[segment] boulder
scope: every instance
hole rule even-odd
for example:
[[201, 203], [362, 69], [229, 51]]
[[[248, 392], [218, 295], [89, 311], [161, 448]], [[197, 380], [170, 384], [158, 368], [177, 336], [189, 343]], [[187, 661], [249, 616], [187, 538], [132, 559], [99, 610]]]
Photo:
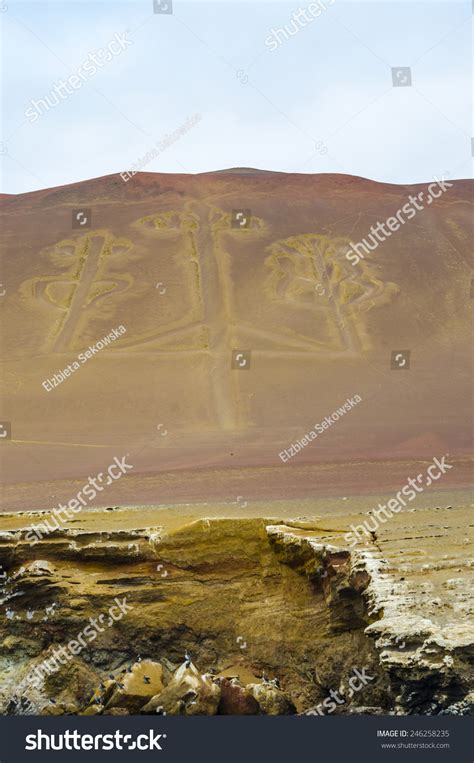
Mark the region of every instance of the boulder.
[[31, 563], [26, 565], [24, 572], [26, 575], [39, 576], [37, 577], [46, 575], [50, 576], [54, 574], [56, 567], [51, 563], [45, 560], [36, 560]]
[[[55, 647], [50, 647], [28, 663], [18, 677], [16, 685], [16, 691], [8, 705], [0, 708], [1, 714], [16, 714], [57, 715], [65, 713], [77, 713], [90, 699], [95, 687], [99, 681], [99, 677], [95, 671], [79, 657], [73, 658], [64, 664], [55, 659]], [[47, 673], [46, 668], [52, 671]]]
[[258, 703], [263, 713], [267, 715], [291, 715], [296, 713], [296, 708], [287, 694], [270, 682], [270, 683], [249, 684], [246, 688]]
[[[58, 706], [63, 705], [69, 708], [76, 705], [76, 710], [83, 705], [88, 700], [92, 693], [97, 682], [98, 677], [94, 670], [82, 660], [78, 658], [74, 658], [66, 664], [61, 666], [59, 670], [45, 677], [43, 685], [43, 690], [49, 698], [55, 699]], [[72, 712], [71, 708], [67, 711]]]
[[105, 684], [105, 707], [106, 711], [112, 708], [122, 708], [132, 714], [137, 713], [146, 702], [163, 690], [163, 670], [160, 663], [147, 659], [136, 663], [129, 669], [125, 670], [116, 681]]
[[99, 715], [103, 713], [104, 707], [102, 704], [94, 704], [87, 707], [83, 711], [79, 713], [79, 715], [84, 716], [90, 716]]
[[217, 715], [255, 715], [259, 713], [260, 709], [259, 704], [252, 694], [235, 679], [229, 679], [222, 677], [217, 677], [214, 682], [220, 687], [221, 695], [217, 711]]
[[158, 713], [170, 715], [216, 715], [221, 693], [219, 686], [214, 683], [211, 675], [201, 675], [195, 665], [189, 662], [184, 662], [176, 671], [168, 686], [150, 700], [140, 711], [144, 714], [154, 714]]

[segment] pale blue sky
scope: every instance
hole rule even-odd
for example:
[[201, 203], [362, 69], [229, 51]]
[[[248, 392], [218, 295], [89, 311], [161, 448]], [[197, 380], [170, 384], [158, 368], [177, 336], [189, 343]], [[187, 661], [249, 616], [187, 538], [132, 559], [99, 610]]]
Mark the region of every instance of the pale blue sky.
[[[2, 101], [1, 192], [20, 193], [122, 171], [139, 161], [153, 146], [195, 114], [202, 115], [199, 123], [145, 167], [148, 172], [202, 172], [240, 165], [290, 172], [345, 172], [382, 181], [403, 183], [429, 181], [435, 176], [471, 177], [471, 53], [472, 9], [470, 0], [437, 2], [362, 2], [337, 0], [306, 26], [272, 52], [264, 42], [272, 30], [289, 23], [293, 10], [308, 8], [310, 2], [174, 1], [173, 15], [154, 14], [152, 0], [81, 2], [5, 0], [6, 10], [0, 14], [2, 26]], [[50, 94], [53, 84], [74, 74], [92, 51], [106, 47], [115, 34], [128, 31], [132, 43], [63, 101], [32, 123], [24, 115], [33, 100]], [[391, 67], [412, 66], [413, 87], [392, 87]]]

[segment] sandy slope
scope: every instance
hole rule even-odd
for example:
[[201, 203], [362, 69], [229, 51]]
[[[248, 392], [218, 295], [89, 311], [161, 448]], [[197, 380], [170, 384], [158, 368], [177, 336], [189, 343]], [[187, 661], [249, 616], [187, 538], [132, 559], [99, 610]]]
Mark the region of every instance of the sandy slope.
[[[472, 260], [472, 181], [459, 181], [354, 268], [345, 256], [349, 242], [361, 240], [375, 223], [395, 214], [412, 194], [427, 186], [394, 186], [341, 175], [305, 176], [237, 171], [194, 176], [141, 173], [125, 184], [118, 175], [1, 199], [2, 281], [8, 293], [3, 297], [1, 420], [12, 421], [12, 441], [1, 441], [5, 488], [3, 509], [40, 508], [70, 497], [72, 487], [107, 466], [114, 457], [128, 453], [135, 471], [113, 485], [101, 504], [219, 499], [236, 500], [238, 495], [267, 497], [364, 492], [391, 489], [411, 473], [406, 463], [448, 454], [458, 465], [445, 484], [465, 486], [472, 425], [470, 381], [472, 377], [470, 333]], [[285, 465], [278, 453], [356, 394], [362, 400]], [[121, 324], [127, 332], [84, 364], [50, 393], [41, 384]], [[411, 349], [410, 371], [390, 370], [391, 352]], [[72, 212], [83, 207], [92, 211], [92, 227], [72, 230]], [[250, 369], [242, 371], [231, 368], [232, 350], [251, 350]], [[232, 228], [232, 210], [252, 210], [249, 228]]]

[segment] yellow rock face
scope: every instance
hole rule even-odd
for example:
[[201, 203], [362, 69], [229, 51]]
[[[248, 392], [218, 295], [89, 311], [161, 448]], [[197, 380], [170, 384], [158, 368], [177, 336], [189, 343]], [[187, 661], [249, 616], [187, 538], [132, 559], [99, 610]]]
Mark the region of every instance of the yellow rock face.
[[[473, 626], [468, 612], [472, 601], [461, 533], [468, 509], [418, 509], [408, 515], [400, 513], [378, 529], [376, 540], [367, 535], [354, 549], [345, 546], [346, 529], [364, 520], [364, 514], [345, 513], [341, 505], [338, 510], [291, 518], [232, 517], [179, 522], [179, 511], [128, 510], [114, 514], [114, 530], [103, 531], [111, 521], [109, 512], [84, 512], [80, 519], [32, 548], [26, 540], [25, 515], [4, 516], [0, 536], [0, 563], [8, 570], [0, 619], [0, 707], [9, 712], [20, 712], [15, 695], [27, 697], [39, 712], [98, 711], [121, 709], [129, 713], [213, 714], [219, 711], [221, 680], [237, 681], [237, 687], [255, 685], [261, 712], [307, 711], [324, 699], [327, 686], [347, 688], [354, 666], [375, 677], [363, 696], [347, 697], [341, 711], [363, 705], [399, 712], [421, 712], [433, 703], [442, 710], [467, 692]], [[64, 666], [36, 687], [31, 684], [32, 669], [50, 657], [53, 647], [73, 641], [86, 622], [116, 602], [117, 597], [131, 606], [121, 620], [109, 625], [74, 661], [74, 672]], [[224, 695], [227, 705], [249, 711], [242, 692]], [[161, 518], [159, 529], [148, 520]], [[181, 662], [187, 652], [193, 662]]]

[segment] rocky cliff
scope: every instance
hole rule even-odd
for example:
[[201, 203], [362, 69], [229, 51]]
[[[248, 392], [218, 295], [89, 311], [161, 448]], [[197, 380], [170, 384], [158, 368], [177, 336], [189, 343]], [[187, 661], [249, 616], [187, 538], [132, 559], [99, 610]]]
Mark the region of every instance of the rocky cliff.
[[[410, 562], [411, 550], [407, 542], [402, 559], [394, 563], [387, 544], [385, 557], [373, 542], [350, 550], [339, 531], [313, 519], [255, 518], [200, 519], [186, 524], [143, 525], [149, 515], [132, 510], [118, 512], [114, 530], [106, 530], [108, 514], [103, 511], [84, 512], [78, 520], [31, 545], [25, 538], [31, 515], [5, 516], [0, 537], [0, 706], [3, 713], [113, 713], [161, 712], [176, 713], [357, 713], [467, 712], [472, 678], [473, 639], [468, 617], [469, 592], [445, 561], [445, 581], [434, 594]], [[446, 601], [455, 594], [464, 611], [463, 626], [446, 611]]]

